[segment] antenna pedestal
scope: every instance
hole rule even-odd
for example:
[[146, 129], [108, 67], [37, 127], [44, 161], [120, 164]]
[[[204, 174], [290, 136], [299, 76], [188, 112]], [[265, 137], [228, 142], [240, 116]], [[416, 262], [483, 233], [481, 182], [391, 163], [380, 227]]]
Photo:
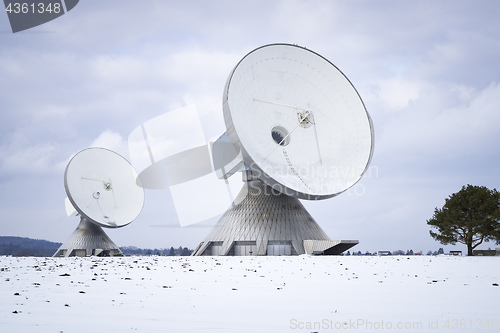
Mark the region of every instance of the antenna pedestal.
[[[197, 256], [206, 255], [243, 255], [299, 255], [307, 252], [304, 246], [304, 241], [327, 244], [327, 249], [342, 242], [340, 241], [332, 241], [321, 228], [307, 211], [298, 199], [281, 193], [272, 189], [260, 180], [248, 180], [235, 200], [232, 207], [226, 211], [207, 238], [197, 248], [192, 254]], [[354, 246], [357, 242], [348, 247]]]
[[82, 216], [79, 225], [71, 235], [61, 246], [54, 255], [54, 257], [64, 257], [79, 256], [81, 257], [94, 255], [99, 256], [113, 256], [118, 254], [122, 254], [121, 250], [116, 245], [107, 235], [100, 226], [97, 225], [86, 220]]

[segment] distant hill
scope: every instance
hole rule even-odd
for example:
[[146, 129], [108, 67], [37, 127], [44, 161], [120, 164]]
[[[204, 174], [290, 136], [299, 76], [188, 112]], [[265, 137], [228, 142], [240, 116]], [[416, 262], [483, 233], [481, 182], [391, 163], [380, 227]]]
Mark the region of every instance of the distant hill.
[[26, 256], [49, 257], [53, 255], [56, 251], [63, 243], [57, 243], [44, 240], [34, 239], [21, 237], [7, 236], [0, 236], [0, 255]]
[[[10, 255], [18, 257], [26, 256], [45, 257], [50, 257], [58, 250], [62, 243], [51, 242], [49, 241], [29, 238], [8, 236], [0, 236], [0, 255]], [[189, 249], [180, 247], [176, 249], [172, 247], [169, 249], [143, 249], [132, 246], [120, 247], [121, 251], [126, 255], [166, 255], [187, 256], [189, 255], [194, 251]]]

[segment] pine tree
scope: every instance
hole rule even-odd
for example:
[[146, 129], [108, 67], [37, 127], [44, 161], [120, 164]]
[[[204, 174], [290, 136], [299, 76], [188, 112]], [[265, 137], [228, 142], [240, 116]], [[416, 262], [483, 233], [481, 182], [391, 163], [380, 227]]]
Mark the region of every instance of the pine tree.
[[191, 252], [187, 247], [184, 247], [182, 250], [182, 251], [180, 255], [183, 256], [188, 256], [192, 253]]
[[473, 255], [473, 249], [485, 241], [493, 241], [500, 244], [500, 193], [496, 189], [490, 190], [483, 186], [476, 186], [469, 185], [463, 186], [460, 191], [451, 195], [445, 201], [445, 205], [440, 209], [436, 207], [432, 218], [427, 220], [427, 224], [436, 229], [436, 232], [430, 230], [430, 235], [436, 240], [443, 244], [450, 244], [454, 245], [458, 242], [466, 245], [468, 249], [468, 256]]

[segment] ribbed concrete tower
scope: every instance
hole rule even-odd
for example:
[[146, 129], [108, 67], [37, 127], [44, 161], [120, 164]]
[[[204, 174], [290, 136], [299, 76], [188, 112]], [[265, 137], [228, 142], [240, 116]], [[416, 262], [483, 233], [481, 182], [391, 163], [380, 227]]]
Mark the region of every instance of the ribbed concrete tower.
[[84, 218], [82, 217], [78, 226], [70, 236], [61, 246], [54, 255], [54, 257], [62, 257], [79, 256], [81, 257], [94, 255], [101, 256], [111, 256], [122, 253], [118, 247], [107, 235], [100, 226], [89, 222]]
[[198, 247], [192, 255], [296, 255], [305, 253], [304, 240], [322, 241], [330, 247], [341, 242], [331, 240], [306, 210], [299, 199], [286, 195], [274, 190], [259, 180], [251, 180], [246, 183], [236, 199], [232, 207], [228, 209], [208, 236]]

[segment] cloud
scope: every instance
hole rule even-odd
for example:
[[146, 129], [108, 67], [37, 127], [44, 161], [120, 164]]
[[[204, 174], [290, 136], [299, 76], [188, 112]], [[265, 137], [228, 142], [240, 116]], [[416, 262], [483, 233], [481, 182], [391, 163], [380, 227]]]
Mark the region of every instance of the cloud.
[[107, 129], [96, 138], [88, 147], [98, 147], [105, 148], [111, 150], [128, 159], [129, 159], [128, 154], [128, 147], [127, 143], [120, 134], [114, 132], [109, 129]]
[[[489, 86], [480, 91], [476, 91], [469, 87], [442, 85], [430, 86], [404, 110], [391, 116], [386, 120], [381, 139], [382, 143], [386, 144], [392, 153], [404, 154], [409, 151], [422, 156], [433, 156], [434, 162], [440, 162], [444, 158], [458, 158], [486, 154], [499, 148], [498, 137], [500, 137], [500, 130], [497, 125], [500, 121], [500, 102], [497, 97], [500, 92], [500, 85], [493, 81]], [[449, 104], [433, 102], [440, 96], [453, 104]]]
[[410, 103], [418, 99], [422, 86], [418, 82], [407, 80], [400, 77], [396, 77], [388, 80], [381, 80], [379, 83], [379, 99], [383, 104], [383, 108], [388, 111], [405, 109]]
[[0, 170], [3, 175], [22, 174], [35, 174], [52, 173], [56, 156], [56, 147], [49, 144], [36, 144], [28, 146], [19, 147], [4, 145], [0, 146]]

